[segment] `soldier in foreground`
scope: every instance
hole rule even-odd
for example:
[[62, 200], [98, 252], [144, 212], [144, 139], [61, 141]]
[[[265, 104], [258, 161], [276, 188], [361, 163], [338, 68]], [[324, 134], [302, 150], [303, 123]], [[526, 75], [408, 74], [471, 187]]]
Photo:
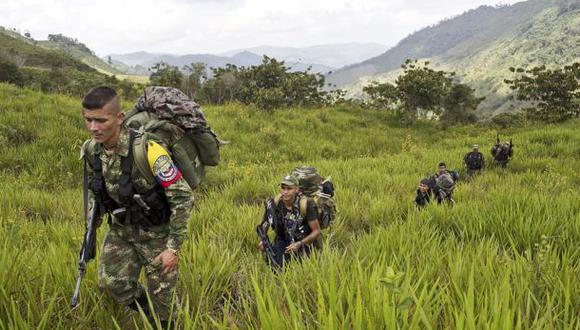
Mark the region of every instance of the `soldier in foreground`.
[[[153, 322], [155, 314], [164, 328], [171, 324], [170, 308], [178, 275], [179, 251], [186, 237], [187, 225], [193, 206], [193, 196], [192, 191], [161, 142], [146, 140], [144, 136], [123, 126], [124, 115], [121, 111], [119, 98], [113, 89], [106, 87], [97, 87], [89, 92], [82, 101], [84, 122], [93, 137], [84, 143], [82, 153], [87, 171], [87, 177], [94, 207], [101, 206], [108, 215], [109, 231], [106, 235], [99, 264], [99, 287], [107, 293], [118, 303], [136, 310], [140, 307]], [[136, 143], [146, 143], [149, 166], [147, 176], [135, 166], [134, 155]], [[147, 281], [146, 290], [139, 282], [139, 275], [144, 268]], [[147, 298], [148, 293], [154, 309], [150, 309]], [[148, 178], [152, 174], [155, 179], [151, 182]]]
[[[275, 268], [280, 268], [294, 257], [299, 258], [310, 254], [313, 248], [314, 243], [321, 233], [320, 226], [317, 216], [318, 213], [314, 202], [311, 198], [307, 198], [299, 193], [299, 181], [295, 176], [289, 175], [281, 179], [280, 188], [280, 194], [274, 198], [270, 198], [267, 202], [263, 222], [258, 226], [257, 230], [260, 240], [258, 247], [264, 254], [271, 266]], [[269, 227], [274, 229], [276, 237], [273, 245], [271, 245], [266, 235]]]
[[483, 154], [479, 150], [479, 145], [475, 144], [472, 151], [468, 153], [464, 156], [464, 163], [467, 169], [467, 177], [470, 178], [475, 174], [480, 172], [484, 167], [484, 158]]

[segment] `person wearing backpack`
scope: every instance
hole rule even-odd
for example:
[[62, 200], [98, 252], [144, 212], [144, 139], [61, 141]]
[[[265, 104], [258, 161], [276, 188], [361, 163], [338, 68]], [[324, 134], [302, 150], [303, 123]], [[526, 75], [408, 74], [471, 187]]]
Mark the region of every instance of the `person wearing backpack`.
[[[269, 261], [273, 267], [278, 268], [289, 262], [293, 257], [301, 258], [310, 254], [315, 246], [314, 245], [321, 232], [319, 222], [317, 216], [318, 212], [315, 204], [312, 199], [302, 195], [299, 191], [299, 181], [295, 176], [287, 175], [280, 181], [280, 194], [273, 198], [270, 198], [267, 202], [263, 221], [260, 225], [265, 233], [267, 233], [268, 228], [272, 227], [275, 233], [275, 239], [274, 243], [271, 247], [274, 255]], [[258, 246], [259, 250], [264, 252], [269, 242], [261, 239]]]
[[491, 149], [491, 153], [494, 158], [496, 165], [503, 168], [507, 167], [507, 164], [513, 156], [513, 144], [511, 138], [509, 142], [506, 141], [501, 143], [498, 135], [496, 143]]
[[[85, 191], [91, 195], [91, 204], [103, 207], [108, 216], [109, 231], [106, 235], [101, 252], [98, 275], [100, 288], [118, 303], [136, 310], [142, 309], [152, 322], [156, 313], [163, 327], [169, 326], [173, 317], [170, 313], [173, 296], [178, 277], [179, 251], [186, 237], [188, 223], [194, 204], [192, 189], [185, 180], [161, 141], [143, 141], [143, 135], [123, 125], [124, 115], [121, 109], [119, 98], [114, 90], [108, 87], [98, 87], [91, 90], [82, 101], [84, 122], [92, 137], [84, 143], [81, 152], [85, 168]], [[136, 144], [146, 142], [148, 164], [147, 173], [143, 173], [136, 165]], [[148, 283], [146, 289], [138, 282], [142, 268]], [[151, 300], [154, 311], [149, 308], [147, 294]], [[155, 177], [153, 182], [148, 181], [147, 176]]]
[[470, 178], [475, 174], [481, 171], [484, 167], [484, 158], [483, 154], [479, 150], [479, 145], [475, 144], [472, 151], [468, 153], [464, 156], [464, 163], [467, 169], [467, 177]]
[[[318, 172], [316, 168], [312, 166], [298, 166], [292, 171], [292, 175], [299, 179], [299, 191], [304, 195], [313, 199], [318, 210], [318, 219], [322, 230], [326, 229], [330, 227], [336, 217], [337, 212], [335, 198], [335, 188], [330, 176], [326, 177], [322, 177]], [[317, 241], [317, 246], [322, 247], [322, 234]]]
[[432, 188], [435, 195], [436, 195], [438, 204], [444, 203], [442, 201], [447, 201], [450, 205], [454, 205], [456, 203], [452, 197], [453, 192], [455, 188], [455, 183], [457, 179], [456, 175], [456, 171], [450, 172], [444, 162], [440, 162], [438, 165], [438, 172], [433, 176], [435, 184]]

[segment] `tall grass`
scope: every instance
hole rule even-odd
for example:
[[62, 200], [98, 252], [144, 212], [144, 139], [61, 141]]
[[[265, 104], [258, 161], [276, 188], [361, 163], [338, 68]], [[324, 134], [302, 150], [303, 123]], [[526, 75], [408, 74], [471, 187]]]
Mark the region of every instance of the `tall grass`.
[[[472, 143], [479, 143], [485, 153], [495, 140], [495, 130], [472, 126], [443, 130], [424, 122], [408, 128], [400, 126], [386, 113], [343, 108], [310, 110], [290, 109], [268, 114], [245, 106], [206, 107], [205, 111], [212, 125], [230, 145], [223, 149], [223, 161], [218, 168], [208, 170], [207, 184], [196, 192], [196, 211], [189, 225], [189, 238], [183, 249], [179, 286], [181, 303], [179, 323], [186, 328], [321, 328], [325, 329], [408, 328], [492, 328], [515, 329], [580, 328], [580, 262], [579, 121], [557, 126], [525, 127], [502, 132], [514, 137], [515, 157], [506, 170], [490, 166], [482, 175], [457, 187], [455, 208], [431, 205], [419, 212], [413, 208], [414, 190], [419, 179], [433, 172], [438, 161], [446, 161], [451, 167], [461, 169], [461, 159]], [[91, 263], [82, 286], [80, 307], [72, 311], [69, 305], [77, 270], [78, 251], [82, 238], [81, 164], [78, 160], [78, 146], [87, 137], [80, 116], [79, 100], [28, 91], [0, 84], [0, 328], [146, 328], [139, 314], [127, 312], [96, 289], [96, 263]], [[324, 175], [331, 175], [336, 184], [339, 212], [337, 222], [326, 233], [325, 250], [277, 275], [270, 271], [257, 251], [257, 240], [253, 228], [260, 221], [264, 199], [275, 193], [279, 178], [301, 163], [317, 166]], [[100, 228], [99, 243], [106, 229]]]

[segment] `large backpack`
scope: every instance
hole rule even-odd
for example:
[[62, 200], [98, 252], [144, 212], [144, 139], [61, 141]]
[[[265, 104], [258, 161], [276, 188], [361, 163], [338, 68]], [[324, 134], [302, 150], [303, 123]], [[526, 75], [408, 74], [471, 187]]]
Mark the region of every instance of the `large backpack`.
[[[328, 228], [334, 220], [336, 216], [336, 204], [334, 198], [334, 186], [329, 177], [325, 178], [319, 175], [315, 167], [305, 166], [294, 168], [292, 174], [298, 178], [301, 192], [306, 196], [312, 198], [316, 205], [318, 210], [318, 217], [321, 229]], [[300, 214], [305, 214], [305, 206], [303, 211], [302, 209]]]
[[455, 186], [455, 181], [451, 173], [447, 172], [440, 175], [436, 176], [435, 181], [436, 179], [436, 184], [438, 188], [443, 190], [447, 193], [451, 192], [452, 191], [454, 186]]
[[[193, 190], [203, 181], [205, 173], [204, 166], [217, 166], [220, 158], [219, 152], [220, 142], [215, 133], [208, 125], [205, 117], [199, 105], [178, 89], [170, 87], [151, 86], [146, 88], [143, 95], [139, 99], [134, 108], [125, 117], [125, 126], [141, 131], [147, 137], [163, 141], [169, 148], [174, 161], [181, 171], [185, 179]], [[146, 142], [135, 146], [135, 161], [142, 174], [147, 172], [148, 164], [146, 156]]]

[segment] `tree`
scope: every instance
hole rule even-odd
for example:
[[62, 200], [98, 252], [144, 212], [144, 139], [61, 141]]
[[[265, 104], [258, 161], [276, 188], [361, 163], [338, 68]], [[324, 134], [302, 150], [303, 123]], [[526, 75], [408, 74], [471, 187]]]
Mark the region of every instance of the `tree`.
[[478, 106], [485, 98], [481, 98], [475, 97], [474, 90], [465, 84], [457, 83], [458, 84], [453, 84], [449, 92], [445, 97], [443, 101], [443, 105], [444, 111], [441, 116], [441, 121], [446, 124], [461, 123], [468, 123], [476, 121], [475, 110]]
[[192, 63], [183, 67], [182, 70], [189, 73], [185, 80], [185, 84], [184, 89], [185, 93], [194, 99], [198, 98], [198, 97], [202, 98], [202, 90], [203, 84], [207, 79], [207, 73], [206, 64], [198, 62], [196, 63]]
[[151, 70], [150, 80], [152, 85], [180, 88], [182, 87], [183, 75], [176, 66], [172, 66], [163, 62], [154, 64]]
[[580, 61], [576, 63], [552, 70], [545, 67], [544, 65], [527, 70], [520, 68], [510, 68], [510, 71], [518, 75], [514, 80], [508, 79], [504, 80], [514, 92], [517, 99], [531, 102], [533, 106], [524, 110], [533, 118], [548, 122], [558, 122], [580, 117]]
[[0, 82], [6, 82], [15, 84], [19, 85], [23, 83], [23, 78], [17, 66], [14, 64], [1, 58], [0, 59]]
[[371, 106], [378, 108], [388, 108], [399, 100], [399, 92], [397, 88], [393, 84], [387, 83], [378, 83], [377, 81], [373, 81], [371, 84], [363, 87], [363, 92], [369, 95]]
[[402, 66], [403, 70], [403, 74], [396, 79], [396, 83], [402, 105], [405, 111], [407, 120], [412, 121], [420, 114], [426, 114], [429, 110], [439, 115], [443, 109], [443, 101], [450, 90], [452, 85], [452, 79], [455, 73], [450, 73], [443, 71], [436, 71], [428, 67], [429, 62], [420, 63], [416, 60], [412, 60], [408, 59]]
[[262, 64], [248, 67], [239, 67], [229, 64], [224, 68], [212, 68], [213, 77], [205, 81], [203, 88], [203, 95], [212, 103], [221, 103], [235, 100], [245, 104], [253, 104], [262, 109], [270, 110], [283, 107], [302, 106], [306, 107], [323, 105], [335, 101], [343, 100], [341, 93], [331, 93], [322, 90], [325, 80], [321, 74], [313, 74], [308, 71], [302, 72], [290, 72], [283, 62], [270, 57], [264, 56]]

